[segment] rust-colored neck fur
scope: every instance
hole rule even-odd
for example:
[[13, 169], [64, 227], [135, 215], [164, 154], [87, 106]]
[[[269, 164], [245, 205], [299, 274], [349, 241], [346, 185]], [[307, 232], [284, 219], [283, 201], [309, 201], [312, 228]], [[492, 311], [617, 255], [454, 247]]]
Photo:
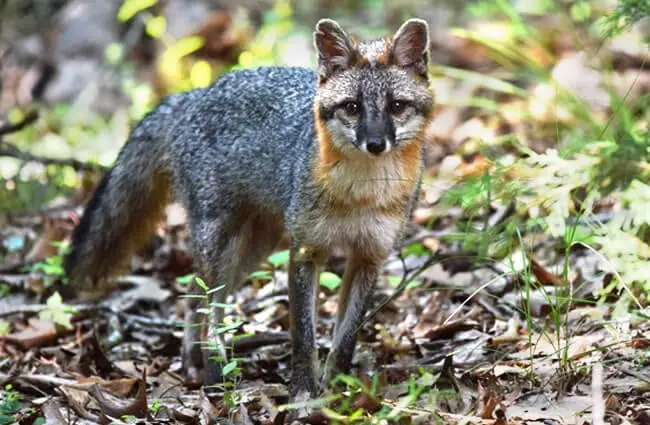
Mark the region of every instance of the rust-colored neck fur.
[[322, 190], [330, 206], [335, 209], [370, 208], [388, 209], [403, 206], [409, 198], [417, 182], [421, 159], [421, 136], [404, 146], [379, 157], [356, 155], [352, 157], [344, 153], [333, 142], [330, 134], [316, 113], [315, 124], [318, 147], [318, 154], [313, 169], [313, 173], [315, 180]]

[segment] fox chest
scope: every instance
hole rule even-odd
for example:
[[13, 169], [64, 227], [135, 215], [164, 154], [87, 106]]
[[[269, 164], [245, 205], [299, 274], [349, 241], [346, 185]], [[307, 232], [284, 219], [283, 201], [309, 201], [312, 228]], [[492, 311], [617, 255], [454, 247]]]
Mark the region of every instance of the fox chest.
[[[401, 231], [407, 219], [408, 207], [412, 192], [403, 188], [398, 189], [389, 183], [381, 182], [370, 185], [365, 180], [356, 184], [349, 184], [335, 192], [335, 196], [326, 193], [322, 196], [317, 208], [310, 213], [306, 228], [308, 234], [307, 243], [319, 246], [333, 246], [337, 245], [367, 247], [373, 249], [390, 250]], [[376, 188], [379, 183], [384, 188]]]
[[373, 208], [360, 208], [347, 210], [327, 209], [316, 211], [307, 220], [305, 228], [306, 232], [304, 240], [306, 245], [325, 247], [340, 246], [355, 246], [372, 249], [390, 250], [399, 234], [406, 219], [405, 213], [396, 211], [389, 213]]
[[309, 245], [328, 247], [339, 245], [365, 247], [372, 249], [390, 250], [401, 231], [407, 219], [409, 205], [417, 184], [416, 169], [412, 168], [398, 156], [387, 156], [368, 159], [364, 157], [354, 160], [343, 160], [316, 175], [318, 199], [311, 210], [303, 228], [306, 232], [304, 240]]

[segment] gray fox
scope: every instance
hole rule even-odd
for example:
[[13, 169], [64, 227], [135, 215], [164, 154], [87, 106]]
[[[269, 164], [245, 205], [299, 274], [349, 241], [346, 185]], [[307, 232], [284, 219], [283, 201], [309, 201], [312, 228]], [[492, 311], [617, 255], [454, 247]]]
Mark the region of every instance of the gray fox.
[[[149, 239], [169, 200], [177, 199], [187, 208], [195, 268], [206, 284], [227, 286], [211, 295], [218, 303], [270, 254], [285, 231], [291, 236], [289, 284], [292, 349], [291, 396], [300, 401], [318, 393], [336, 373], [349, 371], [356, 343], [357, 332], [370, 301], [382, 265], [403, 230], [418, 195], [423, 168], [423, 133], [433, 111], [433, 96], [427, 76], [429, 35], [425, 20], [408, 19], [391, 38], [361, 43], [348, 36], [334, 20], [322, 19], [315, 26], [314, 41], [318, 56], [317, 70], [287, 67], [269, 67], [229, 72], [207, 88], [169, 96], [132, 131], [115, 164], [98, 186], [73, 234], [65, 269], [73, 283], [102, 281]], [[348, 254], [332, 345], [321, 375], [318, 365], [315, 318], [319, 271], [333, 245], [346, 247]], [[187, 327], [182, 353], [185, 370], [191, 377], [198, 377], [201, 371], [207, 384], [219, 379], [219, 369], [197, 342], [201, 336], [198, 327]], [[206, 339], [215, 341], [224, 310], [216, 309], [208, 316]], [[184, 315], [187, 323], [197, 323], [197, 300], [190, 300]]]

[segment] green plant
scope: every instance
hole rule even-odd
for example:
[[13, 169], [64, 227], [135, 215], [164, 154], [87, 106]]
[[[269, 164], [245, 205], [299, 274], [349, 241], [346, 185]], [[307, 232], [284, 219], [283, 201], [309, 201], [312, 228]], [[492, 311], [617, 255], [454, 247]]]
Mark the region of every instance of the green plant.
[[0, 299], [1, 299], [8, 295], [11, 291], [11, 286], [5, 283], [0, 283]]
[[619, 0], [616, 10], [609, 16], [602, 20], [603, 22], [606, 34], [610, 36], [617, 34], [637, 22], [645, 18], [650, 17], [650, 4], [645, 0]]
[[51, 242], [50, 245], [57, 247], [58, 251], [57, 255], [49, 257], [42, 261], [35, 264], [31, 268], [33, 272], [42, 272], [45, 276], [45, 286], [48, 287], [52, 285], [55, 281], [59, 280], [66, 285], [69, 281], [66, 275], [63, 266], [63, 258], [69, 250], [68, 244], [64, 242]]
[[0, 336], [4, 336], [10, 333], [10, 329], [11, 329], [9, 322], [4, 320], [0, 320]]
[[157, 416], [161, 406], [161, 404], [160, 400], [156, 398], [157, 399], [154, 399], [151, 405], [150, 407], [149, 405], [149, 410], [154, 417]]
[[19, 412], [22, 408], [22, 404], [23, 396], [19, 393], [13, 390], [12, 384], [8, 384], [0, 394], [0, 425], [7, 425], [16, 423], [16, 418], [15, 414]]
[[[366, 424], [397, 423], [410, 417], [415, 412], [430, 417], [437, 418], [435, 407], [437, 398], [447, 392], [435, 388], [440, 375], [434, 375], [421, 368], [417, 373], [411, 374], [407, 382], [386, 388], [380, 387], [378, 374], [374, 376], [370, 382], [366, 383], [360, 379], [346, 374], [341, 374], [334, 378], [330, 385], [336, 390], [331, 393], [326, 393], [323, 397], [301, 402], [279, 406], [280, 411], [295, 409], [320, 409], [332, 424]], [[395, 401], [384, 399], [383, 395], [387, 390], [404, 394], [399, 400]], [[425, 409], [420, 408], [421, 404]]]
[[[236, 332], [240, 329], [243, 321], [238, 318], [230, 322], [226, 321], [217, 325], [216, 333], [220, 338], [210, 341], [197, 341], [196, 343], [201, 344], [203, 349], [222, 354], [210, 357], [210, 359], [218, 363], [221, 369], [224, 382], [215, 386], [224, 389], [224, 400], [230, 409], [236, 408], [240, 400], [240, 395], [235, 391], [241, 379], [241, 370], [239, 366], [240, 359], [228, 356], [233, 350], [232, 345], [227, 347], [222, 345], [223, 344], [221, 339], [228, 335], [231, 337], [231, 344], [234, 344], [237, 338]], [[207, 306], [197, 309], [198, 313], [209, 316], [215, 314], [215, 309], [224, 309], [232, 307], [232, 305], [223, 303], [210, 301], [211, 295], [218, 291], [224, 291], [226, 286], [222, 285], [211, 289], [203, 280], [194, 274], [190, 274], [176, 279], [181, 283], [186, 284], [193, 281], [201, 290], [203, 293], [183, 295], [184, 298], [195, 298], [203, 300]], [[183, 326], [200, 326], [200, 323], [194, 324], [189, 323]]]
[[46, 300], [47, 308], [39, 313], [40, 319], [51, 320], [57, 324], [68, 328], [72, 328], [71, 318], [73, 314], [77, 312], [76, 308], [64, 304], [61, 296], [57, 291]]
[[[568, 255], [580, 249], [597, 258], [606, 285], [601, 294], [600, 303], [618, 299], [613, 314], [640, 314], [650, 295], [650, 216], [646, 207], [650, 199], [650, 132], [646, 123], [650, 104], [648, 94], [631, 102], [627, 93], [621, 97], [609, 86], [611, 111], [610, 117], [597, 114], [590, 105], [558, 86], [549, 71], [556, 60], [549, 55], [539, 31], [528, 24], [518, 8], [525, 2], [486, 0], [475, 11], [503, 16], [507, 23], [501, 32], [458, 30], [456, 34], [482, 45], [494, 61], [502, 66], [501, 73], [507, 76], [524, 76], [533, 81], [532, 87], [547, 92], [552, 119], [542, 124], [531, 114], [523, 113], [519, 117], [545, 139], [557, 141], [555, 145], [542, 153], [532, 151], [520, 133], [472, 143], [469, 153], [485, 158], [485, 172], [469, 174], [457, 179], [457, 184], [445, 195], [445, 202], [462, 207], [467, 218], [457, 222], [458, 232], [445, 238], [463, 241], [464, 248], [476, 252], [477, 262], [508, 260], [521, 285], [521, 315], [525, 319], [530, 355], [529, 377], [531, 386], [536, 385], [533, 366], [537, 334], [546, 337], [552, 345], [560, 372], [573, 372], [575, 363], [570, 354], [574, 330], [569, 328], [568, 312], [575, 306], [589, 302], [575, 297], [580, 283], [570, 282], [573, 256]], [[558, 284], [550, 290], [539, 283], [532, 269], [533, 245], [541, 238], [555, 240]], [[574, 1], [559, 2], [554, 0], [547, 3], [561, 6], [559, 10], [574, 36], [587, 26], [598, 23], [599, 4]], [[494, 79], [448, 68], [435, 68], [435, 73], [461, 80], [469, 80], [497, 96], [529, 98], [533, 93], [511, 88]], [[650, 3], [633, 0], [622, 0], [615, 15], [606, 18], [624, 26], [647, 15]], [[548, 321], [542, 325], [532, 314], [532, 302], [535, 295], [541, 295], [549, 310]], [[483, 94], [466, 103], [494, 114], [500, 114], [499, 105]], [[488, 226], [487, 221], [495, 204], [513, 211], [496, 225]], [[603, 198], [617, 207], [614, 212], [602, 212]], [[610, 69], [599, 70], [608, 82]], [[568, 112], [563, 119], [558, 110]]]
[[269, 256], [267, 260], [275, 269], [279, 268], [289, 263], [290, 255], [290, 250], [283, 250], [274, 253]]
[[[113, 138], [120, 120], [109, 121], [97, 113], [67, 105], [54, 105], [47, 109], [39, 110], [39, 119], [19, 131], [3, 136], [3, 141], [7, 143], [7, 150], [15, 152], [11, 155], [0, 157], [0, 213], [13, 213], [17, 210], [43, 208], [44, 204], [62, 196], [67, 196], [79, 185], [81, 175], [72, 165], [65, 165], [66, 161], [73, 159], [82, 162], [89, 170], [84, 175], [92, 175], [92, 169], [101, 168], [100, 164], [105, 164], [113, 160], [111, 152], [103, 142], [109, 138]], [[27, 116], [32, 114], [27, 110], [13, 108], [9, 114], [9, 121], [14, 124], [22, 121]], [[59, 164], [30, 160], [24, 157], [24, 153], [63, 162]]]
[[[595, 128], [592, 124], [559, 130], [557, 138], [565, 141], [556, 148], [537, 154], [515, 140], [514, 144], [521, 156], [497, 155], [493, 148], [487, 145], [481, 154], [488, 156], [486, 173], [459, 179], [458, 184], [446, 194], [445, 202], [461, 206], [470, 218], [458, 222], [459, 232], [455, 237], [463, 240], [465, 248], [478, 251], [480, 257], [503, 258], [508, 256], [517, 239], [515, 229], [527, 234], [543, 231], [556, 238], [563, 238], [571, 233], [601, 253], [616, 272], [611, 288], [628, 292], [629, 284], [650, 289], [644, 263], [646, 258], [650, 224], [644, 202], [650, 198], [646, 183], [650, 178], [650, 132], [638, 124], [638, 114], [648, 110], [648, 101], [643, 97], [632, 103], [611, 94], [613, 117]], [[605, 196], [622, 204], [629, 212], [603, 223], [593, 217], [595, 205]], [[515, 214], [491, 227], [485, 226], [478, 217], [486, 217], [490, 201], [511, 206]], [[576, 223], [582, 221], [590, 225], [569, 229], [566, 223]]]

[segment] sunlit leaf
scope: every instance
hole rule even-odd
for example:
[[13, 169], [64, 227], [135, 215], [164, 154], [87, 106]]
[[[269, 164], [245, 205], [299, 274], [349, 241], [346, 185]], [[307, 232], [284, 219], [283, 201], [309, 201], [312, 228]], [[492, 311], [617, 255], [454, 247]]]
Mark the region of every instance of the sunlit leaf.
[[233, 308], [234, 306], [234, 304], [223, 303], [219, 302], [212, 302], [211, 301], [210, 306], [217, 308], [224, 309], [229, 308]]
[[158, 16], [149, 20], [146, 25], [146, 30], [147, 34], [153, 38], [160, 38], [165, 32], [167, 24], [165, 16]]
[[282, 250], [284, 251], [279, 251], [275, 253], [268, 257], [268, 262], [274, 266], [276, 268], [278, 268], [288, 263], [289, 261], [290, 254], [289, 250]]
[[199, 287], [200, 287], [206, 292], [210, 290], [209, 286], [199, 277], [195, 277], [195, 281]]
[[10, 327], [9, 322], [8, 322], [4, 320], [0, 320], [0, 336], [8, 335], [10, 332]]
[[207, 295], [195, 294], [185, 294], [180, 296], [181, 298], [194, 299], [208, 299], [208, 297]]
[[72, 314], [77, 311], [76, 308], [63, 304], [62, 298], [59, 292], [55, 292], [46, 300], [47, 308], [39, 313], [39, 317], [42, 319], [49, 319], [57, 324], [68, 328], [72, 328], [71, 320]]
[[181, 39], [168, 48], [167, 53], [176, 58], [179, 58], [190, 54], [198, 50], [204, 45], [204, 41], [203, 37], [199, 36], [189, 36]]
[[223, 366], [222, 373], [224, 377], [228, 376], [229, 374], [237, 369], [237, 361], [235, 360], [231, 360], [230, 362]]
[[[403, 280], [399, 277], [395, 276], [388, 276], [387, 278], [389, 283], [394, 286], [398, 286], [401, 282]], [[414, 279], [407, 285], [406, 289], [411, 289], [416, 288], [422, 285], [424, 281], [420, 280]]]
[[123, 56], [123, 46], [119, 43], [110, 43], [105, 49], [104, 55], [107, 61], [112, 64], [117, 64], [122, 60]]
[[422, 243], [418, 242], [409, 245], [403, 249], [403, 253], [405, 256], [412, 255], [421, 256], [428, 255], [429, 251]]
[[329, 272], [324, 272], [320, 274], [320, 285], [327, 288], [332, 291], [337, 289], [341, 283], [341, 278], [337, 275], [333, 273]]
[[592, 11], [592, 7], [588, 2], [584, 1], [580, 1], [571, 5], [570, 12], [573, 19], [580, 22], [587, 20], [591, 15]]
[[322, 410], [323, 414], [332, 420], [344, 423], [348, 423], [348, 416], [347, 416], [340, 414], [333, 410], [326, 407], [324, 407], [320, 410]]
[[214, 293], [220, 291], [225, 288], [225, 285], [220, 285], [218, 286], [207, 291], [205, 293], [209, 295]]
[[136, 14], [157, 4], [157, 0], [125, 0], [118, 11], [117, 18], [121, 23], [127, 21], [135, 16]]
[[265, 270], [259, 270], [252, 273], [248, 276], [249, 279], [268, 280], [272, 280], [273, 278], [273, 274], [271, 271]]
[[190, 73], [190, 79], [192, 86], [197, 88], [204, 87], [208, 86], [212, 81], [212, 69], [209, 63], [204, 60], [200, 60], [193, 64]]
[[25, 114], [20, 108], [14, 107], [15, 108], [11, 108], [8, 114], [8, 118], [9, 122], [13, 123], [17, 123], [22, 121], [24, 119], [25, 115]]
[[182, 276], [176, 278], [176, 282], [180, 284], [186, 285], [191, 283], [194, 279], [196, 276], [196, 274], [195, 273], [192, 273]]
[[254, 60], [255, 58], [252, 52], [248, 51], [243, 51], [239, 56], [239, 57], [238, 61], [240, 66], [244, 68], [252, 68], [254, 65]]

